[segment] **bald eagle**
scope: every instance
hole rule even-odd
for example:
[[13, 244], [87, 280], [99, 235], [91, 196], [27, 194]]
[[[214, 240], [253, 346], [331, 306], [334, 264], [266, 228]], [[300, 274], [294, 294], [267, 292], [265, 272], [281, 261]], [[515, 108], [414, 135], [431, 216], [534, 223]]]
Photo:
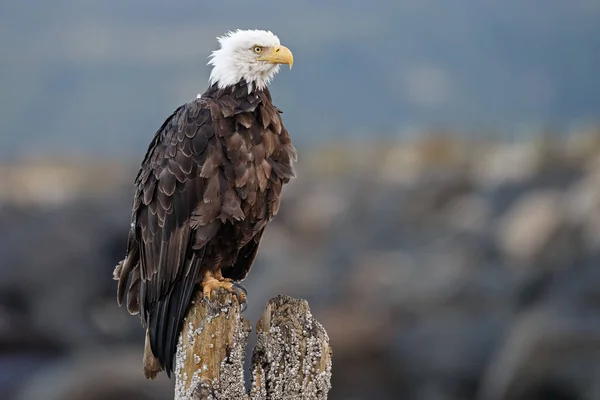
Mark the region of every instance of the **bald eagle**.
[[135, 179], [131, 227], [128, 238], [126, 258], [115, 267], [114, 278], [117, 282], [117, 301], [120, 307], [126, 295], [127, 309], [132, 316], [139, 313], [142, 325], [146, 328], [146, 343], [144, 353], [144, 375], [152, 380], [162, 369], [170, 377], [173, 370], [176, 347], [186, 313], [195, 291], [200, 289], [208, 301], [214, 300], [213, 289], [223, 288], [245, 299], [245, 295], [234, 288], [234, 283], [243, 280], [249, 272], [256, 257], [261, 238], [268, 223], [279, 211], [282, 186], [295, 176], [293, 165], [297, 156], [289, 134], [282, 122], [281, 111], [273, 105], [267, 85], [279, 71], [281, 64], [293, 65], [292, 52], [272, 32], [260, 30], [238, 30], [217, 38], [221, 47], [210, 54], [209, 63], [212, 67], [208, 89], [195, 99], [180, 106], [164, 121], [151, 142]]

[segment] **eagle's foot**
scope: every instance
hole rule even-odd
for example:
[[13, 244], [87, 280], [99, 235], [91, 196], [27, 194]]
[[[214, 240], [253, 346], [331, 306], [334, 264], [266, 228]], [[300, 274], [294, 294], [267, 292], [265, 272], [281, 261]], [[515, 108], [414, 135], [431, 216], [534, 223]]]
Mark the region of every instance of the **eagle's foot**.
[[202, 282], [203, 294], [205, 301], [212, 303], [215, 301], [216, 297], [215, 290], [221, 288], [232, 294], [236, 295], [240, 304], [244, 304], [246, 301], [246, 297], [245, 293], [237, 288], [231, 279], [220, 276], [215, 276], [211, 274], [207, 274]]
[[238, 297], [240, 301], [241, 312], [244, 312], [247, 308], [247, 291], [245, 287], [238, 283], [233, 283], [233, 287], [238, 293]]

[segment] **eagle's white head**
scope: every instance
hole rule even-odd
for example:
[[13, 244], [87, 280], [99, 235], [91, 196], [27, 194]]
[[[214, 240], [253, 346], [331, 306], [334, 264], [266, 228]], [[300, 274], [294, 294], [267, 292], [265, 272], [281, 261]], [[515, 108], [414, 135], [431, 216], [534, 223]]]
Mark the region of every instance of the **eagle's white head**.
[[217, 38], [221, 47], [210, 55], [208, 64], [213, 66], [210, 76], [211, 85], [216, 83], [220, 89], [237, 84], [243, 79], [248, 83], [250, 92], [253, 88], [260, 90], [264, 89], [274, 76], [279, 72], [280, 64], [288, 64], [292, 69], [293, 61], [293, 55], [287, 47], [281, 45], [278, 37], [269, 31], [259, 30], [235, 30]]

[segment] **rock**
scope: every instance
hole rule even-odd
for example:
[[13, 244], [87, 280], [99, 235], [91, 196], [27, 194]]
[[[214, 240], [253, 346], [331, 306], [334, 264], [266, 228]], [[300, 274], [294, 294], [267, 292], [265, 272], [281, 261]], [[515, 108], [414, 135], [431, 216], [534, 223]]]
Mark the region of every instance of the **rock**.
[[23, 386], [32, 376], [42, 369], [54, 364], [58, 358], [54, 355], [47, 355], [41, 352], [39, 354], [26, 352], [6, 353], [2, 352], [5, 354], [0, 355], [0, 395], [3, 400], [12, 400], [17, 394]]
[[379, 161], [379, 173], [380, 177], [385, 183], [389, 184], [407, 186], [414, 184], [418, 179], [423, 170], [423, 166], [416, 149], [410, 147], [400, 146], [394, 146], [387, 150]]
[[437, 248], [433, 246], [427, 248], [421, 248], [419, 254], [411, 254], [399, 251], [382, 253], [372, 252], [367, 252], [361, 256], [347, 273], [347, 293], [350, 298], [360, 298], [360, 307], [375, 307], [379, 304], [383, 303], [415, 311], [427, 309], [437, 304], [444, 303], [456, 295], [457, 291], [468, 276], [469, 268], [460, 249], [445, 248]]
[[533, 178], [540, 168], [542, 161], [542, 155], [538, 148], [531, 144], [516, 143], [510, 144], [496, 145], [482, 151], [472, 169], [472, 173], [475, 180], [481, 187], [495, 187], [505, 184], [523, 182]]
[[499, 221], [497, 234], [500, 248], [510, 257], [522, 263], [533, 263], [545, 251], [550, 250], [549, 247], [553, 245], [560, 231], [565, 229], [566, 222], [561, 193], [554, 191], [546, 191], [542, 190], [525, 196], [517, 201]]
[[30, 400], [34, 399], [55, 400], [118, 400], [122, 399], [135, 400], [155, 400], [173, 398], [173, 382], [168, 380], [165, 374], [159, 375], [155, 381], [149, 381], [145, 379], [142, 370], [142, 359], [138, 345], [132, 348], [105, 348], [98, 352], [86, 352], [61, 360], [34, 374], [25, 384], [20, 392], [15, 396], [14, 400]]
[[445, 207], [444, 211], [449, 224], [454, 228], [460, 231], [466, 232], [483, 234], [489, 225], [491, 216], [491, 207], [489, 203], [483, 196], [476, 194], [466, 194], [455, 199]]
[[439, 309], [415, 319], [412, 323], [401, 325], [397, 328], [395, 341], [391, 348], [393, 357], [405, 368], [406, 378], [412, 381], [416, 390], [422, 390], [426, 381], [430, 385], [440, 385], [446, 389], [444, 399], [472, 398], [473, 393], [465, 393], [459, 397], [452, 393], [462, 386], [471, 386], [470, 382], [477, 381], [482, 370], [487, 364], [487, 358], [501, 339], [508, 320], [505, 315], [491, 312], [466, 313], [460, 309], [446, 308]]
[[304, 234], [309, 237], [325, 232], [334, 223], [335, 219], [346, 212], [349, 204], [348, 200], [343, 191], [339, 189], [339, 184], [324, 182], [326, 183], [318, 183], [300, 198], [296, 199], [293, 210], [288, 210], [292, 219], [291, 223], [295, 226], [295, 232]]
[[567, 190], [564, 203], [567, 209], [567, 216], [571, 223], [578, 225], [582, 227], [582, 233], [586, 248], [590, 251], [595, 251], [600, 250], [600, 166], [595, 166], [590, 172], [571, 185]]
[[[104, 204], [87, 201], [69, 203], [53, 210], [43, 210], [31, 209], [27, 212], [14, 212], [9, 215], [0, 215], [0, 237], [6, 238], [0, 246], [4, 252], [1, 265], [2, 275], [0, 282], [0, 292], [10, 291], [24, 300], [29, 331], [52, 337], [59, 343], [68, 347], [75, 346], [89, 347], [102, 341], [107, 332], [100, 326], [109, 322], [99, 322], [98, 311], [104, 307], [103, 300], [116, 305], [115, 289], [111, 274], [115, 264], [125, 253], [129, 213], [125, 209], [126, 202], [120, 203], [113, 198], [106, 198]], [[129, 329], [121, 329], [118, 338], [132, 340], [134, 336]], [[139, 327], [139, 323], [130, 317], [126, 325]], [[120, 254], [115, 254], [115, 242], [120, 242]], [[4, 247], [5, 242], [11, 246]], [[32, 248], [32, 237], [35, 241]]]
[[[597, 398], [597, 372], [600, 367], [600, 348], [597, 341], [600, 336], [600, 320], [597, 316], [597, 311], [581, 311], [570, 308], [559, 309], [549, 304], [521, 315], [514, 323], [503, 344], [499, 346], [485, 371], [477, 400], [529, 400], [534, 392], [546, 391], [548, 397], [541, 398], [555, 398], [578, 399], [595, 392], [596, 395], [588, 398]], [[557, 393], [569, 393], [569, 397], [555, 397]]]

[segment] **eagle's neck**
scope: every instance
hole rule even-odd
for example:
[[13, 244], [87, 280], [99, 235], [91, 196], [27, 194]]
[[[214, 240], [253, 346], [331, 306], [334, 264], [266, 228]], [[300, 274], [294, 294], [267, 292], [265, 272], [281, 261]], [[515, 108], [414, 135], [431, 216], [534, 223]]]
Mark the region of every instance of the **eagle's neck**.
[[240, 62], [233, 57], [226, 57], [224, 58], [214, 59], [214, 66], [211, 72], [209, 80], [211, 87], [214, 83], [221, 89], [235, 85], [242, 81], [247, 83], [248, 94], [255, 90], [264, 90], [274, 77], [280, 71], [280, 64], [275, 64], [253, 65], [249, 62]]
[[271, 98], [270, 93], [267, 87], [260, 89], [242, 79], [242, 80], [232, 85], [221, 87], [217, 83], [213, 83], [206, 91], [204, 94], [197, 96], [200, 98], [212, 98], [214, 99], [222, 97], [226, 95], [233, 95], [236, 99], [240, 99], [250, 97], [256, 97], [261, 95], [264, 92], [269, 100]]

